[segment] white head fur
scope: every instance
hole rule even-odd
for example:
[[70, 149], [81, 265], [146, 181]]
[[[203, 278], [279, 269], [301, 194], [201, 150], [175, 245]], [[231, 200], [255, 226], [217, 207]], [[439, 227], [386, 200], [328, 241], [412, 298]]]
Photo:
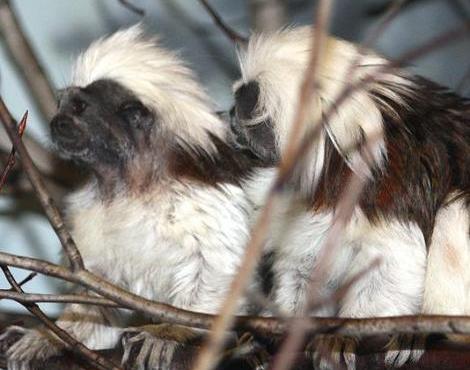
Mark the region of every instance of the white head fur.
[[144, 36], [141, 24], [117, 32], [109, 37], [100, 39], [93, 43], [84, 53], [79, 56], [73, 69], [72, 84], [79, 87], [84, 87], [100, 79], [110, 79], [119, 83], [137, 95], [140, 100], [147, 106], [154, 109], [165, 118], [166, 125], [171, 125], [170, 129], [187, 144], [198, 144], [210, 151], [213, 147], [208, 137], [208, 132], [222, 139], [224, 138], [224, 129], [223, 125], [213, 111], [206, 94], [195, 79], [191, 70], [187, 68], [176, 54], [160, 47], [156, 37], [149, 38]]
[[[377, 97], [372, 97], [370, 92], [375, 91], [396, 101], [401, 99], [388, 85], [399, 86], [406, 92], [410, 82], [396, 73], [378, 73], [376, 80], [353, 93], [345, 103], [335, 109], [335, 102], [342, 90], [349, 84], [363, 80], [367, 76], [375, 73], [389, 62], [370, 52], [361, 53], [357, 47], [350, 43], [328, 37], [318, 71], [315, 98], [305, 126], [307, 130], [320, 120], [323, 114], [333, 107], [335, 111], [327, 125], [326, 133], [338, 150], [346, 159], [351, 168], [360, 174], [364, 174], [364, 160], [358, 152], [347, 154], [365, 139], [375, 166], [380, 167], [387, 155], [384, 141], [382, 136], [383, 128], [382, 116], [377, 106]], [[289, 136], [289, 132], [298, 105], [299, 93], [310, 55], [312, 31], [310, 27], [301, 27], [293, 29], [288, 28], [272, 34], [262, 34], [251, 37], [247, 50], [240, 53], [240, 62], [242, 77], [234, 86], [234, 90], [251, 81], [256, 81], [259, 85], [259, 96], [255, 115], [252, 120], [244, 125], [254, 125], [268, 118], [273, 122], [278, 148], [282, 154]], [[323, 151], [325, 136], [314, 144], [309, 158], [305, 161], [310, 167], [303, 175], [302, 183], [310, 189], [314, 185], [323, 166]], [[354, 74], [348, 73], [353, 62], [359, 63]]]

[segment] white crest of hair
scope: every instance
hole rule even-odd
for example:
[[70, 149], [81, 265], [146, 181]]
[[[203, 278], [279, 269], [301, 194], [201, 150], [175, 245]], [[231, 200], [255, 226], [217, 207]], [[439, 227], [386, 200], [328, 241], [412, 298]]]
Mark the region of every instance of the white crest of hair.
[[[388, 62], [384, 59], [368, 51], [361, 54], [359, 48], [348, 42], [328, 37], [317, 73], [317, 88], [305, 125], [307, 130], [321, 120], [323, 114], [329, 110], [334, 108], [326, 133], [349, 164], [359, 175], [368, 174], [369, 165], [357, 151], [351, 155], [347, 153], [365, 139], [374, 165], [380, 168], [387, 156], [383, 134], [383, 118], [377, 105], [379, 98], [370, 93], [375, 92], [387, 98], [400, 102], [400, 97], [397, 91], [404, 94], [410, 94], [411, 82], [405, 77], [404, 73], [381, 71]], [[242, 84], [254, 81], [259, 82], [260, 92], [257, 115], [252, 124], [269, 116], [275, 124], [276, 139], [281, 150], [285, 149], [298, 104], [300, 88], [310, 56], [312, 32], [311, 27], [285, 28], [275, 33], [253, 35], [246, 50], [239, 53], [242, 77], [234, 86], [235, 90]], [[312, 150], [305, 162], [312, 166], [305, 183], [309, 187], [323, 165], [323, 137], [311, 145], [318, 150]], [[335, 107], [335, 102], [342, 90], [349, 84], [358, 82], [373, 74], [377, 74], [377, 79], [354, 92], [341, 106]], [[358, 62], [353, 74], [349, 73], [352, 63]]]
[[224, 140], [226, 130], [223, 124], [213, 112], [212, 105], [208, 97], [195, 78], [192, 71], [186, 67], [176, 53], [160, 47], [156, 37], [146, 37], [139, 23], [129, 28], [121, 30], [108, 37], [97, 40], [85, 51], [78, 57], [72, 73], [72, 82], [75, 86], [84, 87], [100, 79], [110, 79], [119, 83], [133, 92], [148, 107], [155, 110], [169, 128], [187, 144], [201, 145], [210, 152], [214, 148], [208, 136], [208, 132]]

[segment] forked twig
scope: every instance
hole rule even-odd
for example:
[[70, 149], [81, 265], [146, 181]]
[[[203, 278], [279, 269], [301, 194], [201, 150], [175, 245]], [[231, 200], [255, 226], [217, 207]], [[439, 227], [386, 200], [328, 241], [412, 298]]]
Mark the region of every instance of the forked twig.
[[[123, 370], [117, 366], [107, 359], [89, 349], [83, 344], [72, 337], [65, 331], [59, 327], [51, 320], [47, 317], [35, 302], [25, 302], [21, 304], [37, 318], [66, 345], [68, 349], [80, 355], [87, 360], [90, 364], [99, 369]], [[17, 283], [16, 280], [7, 266], [3, 265], [0, 266], [11, 287], [19, 294], [24, 293], [20, 284]]]

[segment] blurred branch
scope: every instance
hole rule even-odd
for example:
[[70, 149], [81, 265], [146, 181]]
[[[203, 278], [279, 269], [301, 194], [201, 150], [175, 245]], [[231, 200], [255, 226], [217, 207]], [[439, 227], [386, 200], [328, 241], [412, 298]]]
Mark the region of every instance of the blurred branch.
[[243, 45], [247, 43], [247, 38], [241, 35], [232, 29], [224, 22], [220, 16], [208, 2], [207, 0], [198, 0], [201, 4], [206, 10], [212, 18], [214, 22], [220, 29], [232, 42]]
[[249, 0], [249, 12], [251, 20], [251, 27], [257, 32], [273, 32], [278, 30], [287, 23], [287, 1], [281, 0]]
[[[201, 351], [194, 366], [194, 370], [207, 370], [213, 368], [223, 345], [226, 331], [231, 326], [237, 305], [260, 258], [273, 212], [281, 187], [271, 189], [265, 205], [254, 226], [251, 237], [246, 247], [245, 253], [240, 267], [235, 278], [232, 282], [229, 293], [223, 304], [219, 315], [215, 321], [207, 342]], [[305, 122], [305, 118], [310, 106], [311, 98], [315, 85], [316, 73], [326, 38], [326, 31], [329, 20], [329, 16], [332, 4], [330, 0], [321, 0], [318, 6], [316, 21], [316, 28], [317, 32], [313, 32], [313, 28], [311, 51], [303, 82], [299, 92], [299, 100], [288, 142], [285, 157], [286, 161], [293, 160], [292, 154], [298, 145], [304, 131], [302, 126]], [[278, 172], [282, 173], [282, 164]]]
[[0, 0], [0, 33], [4, 40], [7, 49], [11, 55], [13, 62], [29, 89], [44, 119], [44, 122], [48, 122], [53, 116], [56, 110], [56, 105], [55, 90], [52, 83], [48, 78], [42, 66], [24, 32], [13, 10], [9, 0]]
[[[264, 207], [261, 211], [255, 224], [240, 267], [236, 277], [232, 282], [229, 293], [220, 311], [220, 315], [216, 319], [207, 343], [197, 360], [194, 370], [204, 370], [209, 369], [213, 366], [223, 340], [225, 331], [229, 328], [233, 321], [234, 311], [239, 298], [243, 293], [262, 253], [263, 244], [266, 237], [271, 215], [280, 193], [296, 167], [298, 160], [302, 158], [321, 131], [328, 123], [333, 113], [337, 111], [354, 92], [364, 88], [382, 73], [391, 70], [463, 37], [468, 35], [470, 28], [470, 21], [462, 26], [440, 35], [429, 42], [404, 54], [397, 60], [380, 68], [376, 72], [353, 84], [346, 86], [338, 95], [334, 103], [320, 118], [304, 136], [299, 145], [294, 142], [288, 141], [293, 149], [282, 158], [276, 179], [267, 196]], [[301, 92], [296, 119], [302, 122], [303, 118], [302, 112], [305, 108], [303, 100], [311, 95], [307, 92], [311, 89], [311, 85], [304, 84], [303, 87], [309, 90]], [[301, 127], [299, 123], [294, 123], [295, 127]], [[359, 182], [358, 187], [358, 193], [362, 186]], [[312, 72], [307, 70], [305, 78], [308, 79], [308, 72]], [[296, 132], [293, 128], [290, 132]]]
[[134, 5], [131, 1], [127, 0], [118, 0], [119, 3], [126, 8], [132, 12], [142, 17], [145, 15], [145, 11], [142, 9]]
[[[391, 0], [377, 4], [372, 5], [368, 8], [366, 12], [368, 16], [380, 16], [387, 12], [389, 8], [394, 6], [393, 5], [398, 1], [396, 0]], [[403, 3], [403, 9], [408, 8], [409, 6], [417, 4], [426, 1], [430, 1], [428, 0], [404, 0]]]

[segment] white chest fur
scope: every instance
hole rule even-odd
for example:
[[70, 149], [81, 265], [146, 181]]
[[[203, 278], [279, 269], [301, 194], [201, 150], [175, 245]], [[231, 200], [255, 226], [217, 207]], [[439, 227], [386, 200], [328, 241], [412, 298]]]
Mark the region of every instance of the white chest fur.
[[216, 188], [193, 185], [189, 186], [177, 183], [167, 190], [150, 192], [140, 197], [121, 196], [107, 203], [92, 200], [89, 188], [76, 193], [70, 199], [69, 215], [72, 231], [87, 267], [139, 295], [185, 308], [207, 312], [215, 312], [220, 304], [239, 265], [248, 236], [248, 224], [249, 206], [244, 193], [238, 186], [226, 185]]

